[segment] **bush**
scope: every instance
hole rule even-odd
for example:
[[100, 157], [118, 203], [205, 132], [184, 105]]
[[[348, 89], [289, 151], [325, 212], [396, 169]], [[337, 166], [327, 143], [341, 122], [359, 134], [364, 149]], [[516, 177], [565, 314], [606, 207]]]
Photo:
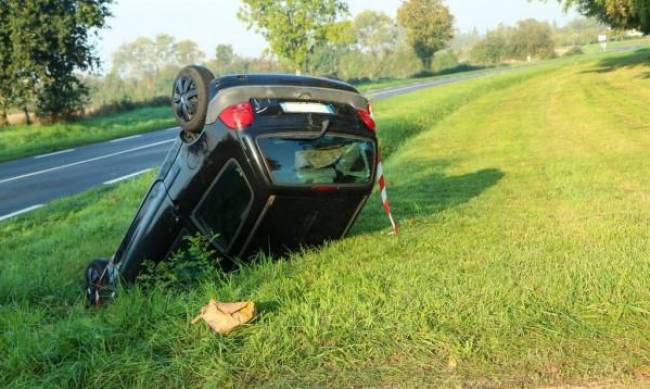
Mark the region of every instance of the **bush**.
[[575, 46], [573, 47], [572, 47], [567, 51], [563, 54], [563, 57], [567, 57], [585, 54], [581, 47]]
[[140, 108], [168, 105], [170, 104], [170, 96], [159, 96], [141, 101], [134, 101], [128, 98], [125, 98], [121, 100], [105, 104], [89, 112], [85, 117], [97, 117], [124, 112]]
[[145, 261], [144, 266], [144, 271], [138, 276], [138, 283], [145, 288], [154, 288], [178, 290], [186, 290], [197, 283], [204, 281], [211, 281], [218, 280], [223, 274], [216, 265], [219, 261], [215, 261], [215, 253], [209, 241], [201, 235], [185, 237], [184, 243], [185, 247], [173, 255], [169, 260], [158, 263], [150, 261]]
[[483, 69], [487, 66], [480, 66], [463, 63], [452, 67], [440, 70], [436, 72], [425, 70], [415, 73], [410, 76], [412, 78], [422, 78], [454, 74]]

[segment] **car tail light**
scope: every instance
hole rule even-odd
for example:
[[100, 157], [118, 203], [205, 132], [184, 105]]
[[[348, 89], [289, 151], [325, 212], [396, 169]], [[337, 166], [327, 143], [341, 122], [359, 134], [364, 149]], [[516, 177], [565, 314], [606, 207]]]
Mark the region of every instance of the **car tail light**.
[[327, 186], [323, 185], [325, 186], [316, 186], [312, 187], [312, 191], [319, 193], [332, 193], [337, 192], [340, 190], [339, 187], [333, 186]]
[[219, 114], [219, 118], [228, 128], [240, 130], [250, 126], [254, 121], [254, 114], [252, 106], [250, 102], [245, 102], [233, 105], [226, 108]]
[[376, 124], [373, 118], [373, 115], [372, 108], [369, 104], [366, 108], [358, 108], [357, 111], [361, 120], [371, 131], [375, 131], [376, 129]]

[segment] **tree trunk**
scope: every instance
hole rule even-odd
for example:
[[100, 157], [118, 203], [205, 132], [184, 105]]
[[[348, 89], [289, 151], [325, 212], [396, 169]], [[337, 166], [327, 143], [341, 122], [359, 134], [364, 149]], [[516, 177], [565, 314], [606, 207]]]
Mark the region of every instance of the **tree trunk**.
[[25, 119], [25, 123], [26, 125], [30, 125], [32, 124], [30, 116], [28, 110], [26, 106], [23, 106], [23, 111]]
[[5, 126], [9, 124], [8, 119], [6, 108], [2, 107], [0, 107], [0, 127]]
[[423, 70], [424, 71], [431, 71], [432, 60], [433, 60], [432, 56], [421, 56], [419, 57], [422, 64]]

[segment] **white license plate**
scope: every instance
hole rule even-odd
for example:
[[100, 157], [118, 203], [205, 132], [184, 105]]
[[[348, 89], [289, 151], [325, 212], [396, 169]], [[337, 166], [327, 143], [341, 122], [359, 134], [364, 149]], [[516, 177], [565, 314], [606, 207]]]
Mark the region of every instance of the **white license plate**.
[[282, 108], [285, 113], [312, 113], [329, 114], [333, 114], [334, 112], [333, 108], [330, 105], [318, 103], [300, 102], [285, 102], [280, 104]]

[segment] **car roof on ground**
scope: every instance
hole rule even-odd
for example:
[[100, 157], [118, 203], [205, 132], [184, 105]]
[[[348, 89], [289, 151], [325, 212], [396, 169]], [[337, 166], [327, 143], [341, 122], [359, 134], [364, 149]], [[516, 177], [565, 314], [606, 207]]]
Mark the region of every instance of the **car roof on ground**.
[[219, 77], [215, 80], [217, 84], [218, 89], [224, 89], [234, 87], [250, 85], [289, 85], [294, 86], [317, 87], [335, 89], [359, 93], [357, 89], [351, 85], [345, 82], [327, 78], [308, 76], [302, 76], [286, 74], [238, 74], [236, 75], [228, 75]]

